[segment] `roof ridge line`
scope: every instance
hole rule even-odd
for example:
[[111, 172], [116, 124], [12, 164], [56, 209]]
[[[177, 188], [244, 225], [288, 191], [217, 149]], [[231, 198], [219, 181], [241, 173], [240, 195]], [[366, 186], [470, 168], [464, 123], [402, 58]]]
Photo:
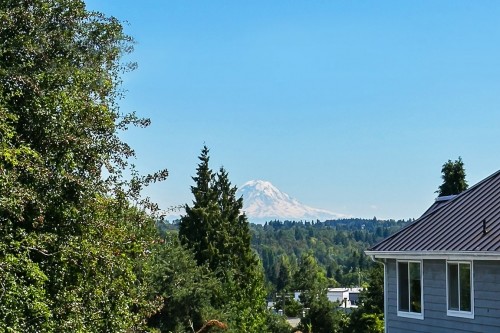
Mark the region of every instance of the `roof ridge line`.
[[427, 218], [435, 213], [440, 212], [442, 208], [447, 207], [451, 203], [474, 191], [485, 183], [496, 177], [500, 174], [500, 169], [489, 176], [483, 179], [466, 190], [458, 194], [454, 197], [448, 201], [437, 207], [433, 210], [429, 212], [425, 211], [423, 215], [416, 219], [411, 223], [396, 232], [388, 237], [383, 239], [375, 244], [368, 249], [372, 250], [377, 247], [383, 243], [389, 242], [398, 235], [408, 229], [415, 226], [425, 218]]
[[451, 202], [453, 202], [468, 193], [471, 192], [481, 185], [485, 182], [486, 182], [492, 178], [493, 178], [499, 174], [500, 174], [500, 169], [489, 176], [483, 179], [469, 188], [459, 193], [454, 195], [455, 196], [441, 205], [437, 207], [433, 210], [427, 213], [427, 215], [424, 211], [424, 214], [415, 220], [415, 222], [434, 213], [440, 210], [444, 207], [448, 206]]

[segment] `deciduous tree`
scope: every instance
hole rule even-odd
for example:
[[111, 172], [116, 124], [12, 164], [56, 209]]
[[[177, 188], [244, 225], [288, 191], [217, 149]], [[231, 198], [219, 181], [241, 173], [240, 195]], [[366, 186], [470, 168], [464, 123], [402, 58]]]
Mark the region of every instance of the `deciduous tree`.
[[150, 121], [119, 112], [117, 101], [120, 96], [120, 73], [134, 67], [121, 63], [121, 56], [132, 49], [132, 39], [124, 34], [118, 19], [87, 10], [82, 0], [4, 0], [0, 5], [0, 161], [0, 331], [26, 332], [51, 331], [81, 332], [130, 331], [143, 327], [145, 317], [153, 305], [144, 303], [147, 288], [141, 263], [149, 260], [149, 249], [155, 238], [154, 224], [144, 210], [156, 208], [140, 198], [140, 190], [146, 183], [164, 178], [166, 170], [145, 178], [133, 173], [127, 182], [122, 175], [134, 150], [119, 139], [119, 132], [129, 125], [147, 126]]
[[167, 233], [162, 242], [155, 249], [155, 254], [151, 269], [150, 283], [152, 287], [151, 298], [160, 298], [164, 306], [148, 319], [149, 327], [157, 328], [162, 332], [186, 332], [200, 329], [208, 320], [216, 318], [223, 321], [227, 320], [223, 313], [212, 306], [213, 296], [221, 294], [221, 283], [209, 269], [207, 265], [198, 266], [192, 252], [181, 245], [175, 233]]

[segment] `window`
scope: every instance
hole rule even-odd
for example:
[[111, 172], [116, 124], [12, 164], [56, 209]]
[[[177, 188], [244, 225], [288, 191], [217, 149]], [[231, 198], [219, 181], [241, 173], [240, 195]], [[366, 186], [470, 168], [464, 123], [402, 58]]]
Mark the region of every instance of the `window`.
[[408, 317], [423, 319], [422, 302], [422, 276], [421, 261], [397, 261], [398, 295], [398, 315]]
[[447, 262], [447, 293], [448, 315], [462, 317], [473, 318], [473, 300], [472, 267], [470, 262]]

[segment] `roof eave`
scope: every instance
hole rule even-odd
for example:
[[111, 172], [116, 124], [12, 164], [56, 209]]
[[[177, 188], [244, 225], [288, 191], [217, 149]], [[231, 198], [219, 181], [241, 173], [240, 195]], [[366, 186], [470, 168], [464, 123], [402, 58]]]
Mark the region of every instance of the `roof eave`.
[[364, 253], [374, 259], [433, 259], [456, 260], [500, 260], [500, 252], [488, 251], [371, 251], [369, 250]]

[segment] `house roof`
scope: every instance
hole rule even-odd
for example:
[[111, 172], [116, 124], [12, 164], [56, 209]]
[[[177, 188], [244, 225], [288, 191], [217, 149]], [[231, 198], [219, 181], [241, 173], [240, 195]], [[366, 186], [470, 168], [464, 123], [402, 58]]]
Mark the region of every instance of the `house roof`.
[[387, 238], [372, 247], [366, 252], [421, 252], [425, 253], [442, 252], [500, 252], [500, 171], [497, 172], [465, 191], [456, 196], [437, 200], [419, 219]]

